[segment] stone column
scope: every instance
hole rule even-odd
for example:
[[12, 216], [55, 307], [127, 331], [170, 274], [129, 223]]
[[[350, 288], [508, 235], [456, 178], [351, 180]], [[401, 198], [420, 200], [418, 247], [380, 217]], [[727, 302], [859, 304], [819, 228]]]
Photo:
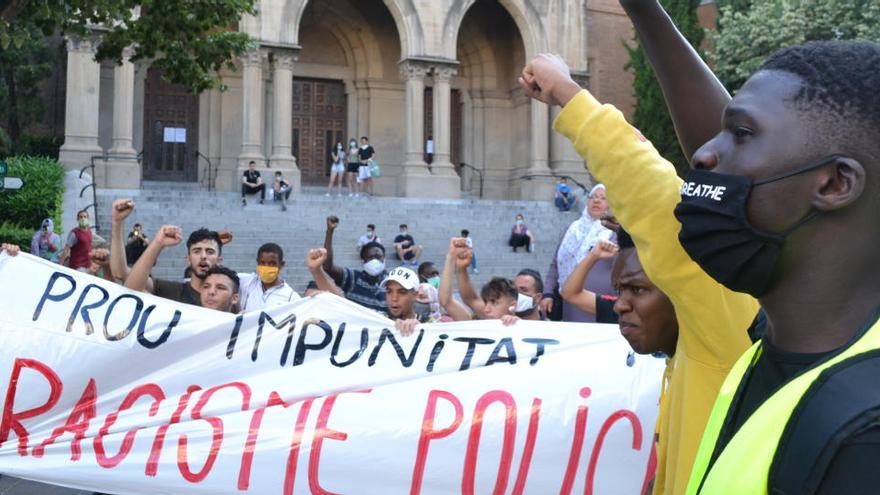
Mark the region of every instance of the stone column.
[[406, 196], [419, 196], [431, 176], [423, 159], [424, 135], [424, 100], [425, 78], [430, 69], [428, 65], [418, 61], [406, 60], [401, 63], [400, 70], [401, 78], [405, 80], [405, 110], [404, 123], [406, 135], [405, 161], [398, 185], [399, 194]]
[[90, 158], [94, 155], [100, 155], [104, 152], [98, 143], [99, 118], [100, 65], [94, 58], [97, 47], [96, 38], [82, 38], [75, 36], [67, 36], [66, 106], [65, 119], [65, 140], [60, 149], [59, 160], [67, 169], [79, 169], [90, 163]]
[[460, 198], [460, 179], [450, 161], [451, 129], [451, 80], [457, 73], [457, 65], [449, 64], [435, 64], [433, 72], [433, 122], [434, 156], [432, 167], [431, 187], [421, 192], [420, 196], [426, 196], [448, 198]]
[[140, 187], [141, 172], [137, 159], [137, 153], [133, 147], [134, 83], [134, 65], [130, 60], [134, 50], [124, 49], [122, 64], [114, 67], [113, 98], [113, 120], [112, 145], [106, 165], [106, 188], [136, 189]]
[[552, 175], [549, 165], [549, 137], [550, 133], [549, 114], [549, 106], [537, 100], [531, 100], [530, 119], [531, 150], [530, 159], [530, 166], [526, 175], [541, 175], [528, 180], [521, 181], [521, 198], [529, 200], [543, 200], [552, 201], [553, 197], [555, 181], [552, 177], [542, 177]]
[[272, 127], [273, 137], [272, 153], [269, 159], [269, 164], [272, 169], [281, 170], [290, 181], [295, 194], [299, 192], [301, 185], [301, 175], [296, 163], [296, 159], [292, 154], [292, 82], [294, 65], [299, 55], [293, 50], [278, 50], [273, 53], [273, 78], [274, 110]]
[[259, 168], [265, 165], [265, 157], [262, 150], [263, 98], [264, 94], [263, 79], [263, 64], [267, 57], [266, 53], [259, 49], [247, 53], [241, 58], [242, 66], [242, 139], [241, 150], [238, 158], [239, 168], [247, 168], [249, 161], [256, 161]]

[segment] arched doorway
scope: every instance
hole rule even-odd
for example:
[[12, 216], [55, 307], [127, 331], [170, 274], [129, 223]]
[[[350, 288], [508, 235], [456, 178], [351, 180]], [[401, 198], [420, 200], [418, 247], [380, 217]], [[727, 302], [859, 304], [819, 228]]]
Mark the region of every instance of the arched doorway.
[[401, 92], [397, 63], [400, 57], [401, 45], [394, 19], [382, 0], [323, 0], [309, 2], [302, 14], [299, 30], [300, 52], [293, 83], [293, 134], [292, 147], [305, 184], [325, 183], [330, 169], [330, 154], [336, 142], [367, 135], [385, 161], [402, 161], [402, 143], [396, 133], [376, 131], [389, 129], [388, 120], [395, 110], [389, 110], [383, 101], [390, 92]]
[[[469, 9], [462, 20], [457, 37], [457, 58], [460, 62], [458, 87], [462, 92], [461, 152], [463, 161], [483, 171], [485, 196], [496, 198], [511, 198], [514, 183], [529, 167], [529, 101], [522, 94], [517, 82], [517, 76], [525, 62], [525, 49], [522, 36], [512, 16], [498, 0], [477, 0]], [[463, 170], [463, 188], [473, 190], [478, 187], [471, 173]]]

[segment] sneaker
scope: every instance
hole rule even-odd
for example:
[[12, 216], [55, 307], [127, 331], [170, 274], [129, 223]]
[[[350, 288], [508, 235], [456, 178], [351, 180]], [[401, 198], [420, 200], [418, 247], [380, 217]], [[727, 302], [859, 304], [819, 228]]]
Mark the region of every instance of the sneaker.
[[245, 198], [242, 198], [241, 200], [241, 204], [242, 206], [246, 206], [247, 204], [247, 202]]
[[349, 192], [348, 197], [354, 197], [355, 195], [354, 193], [350, 193]]
[[259, 204], [264, 204], [264, 200], [262, 199], [260, 199], [259, 202]]
[[411, 266], [415, 268], [419, 266], [419, 263], [417, 261], [413, 261], [412, 263], [411, 261]]
[[282, 211], [287, 211], [287, 207], [286, 204], [282, 203], [281, 207]]
[[325, 193], [325, 197], [330, 197], [331, 195], [329, 192], [327, 193]]

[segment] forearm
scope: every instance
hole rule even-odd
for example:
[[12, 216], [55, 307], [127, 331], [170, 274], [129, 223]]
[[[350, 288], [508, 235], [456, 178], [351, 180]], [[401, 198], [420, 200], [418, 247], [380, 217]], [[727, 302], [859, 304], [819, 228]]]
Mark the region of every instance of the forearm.
[[484, 303], [474, 289], [469, 277], [467, 270], [460, 270], [457, 274], [458, 276], [459, 292], [463, 302], [474, 311], [477, 317], [481, 319], [485, 317], [485, 307]]
[[151, 270], [157, 260], [162, 249], [162, 245], [158, 242], [154, 242], [146, 249], [138, 260], [131, 269], [125, 281], [125, 287], [138, 291], [147, 291], [147, 286]]
[[560, 289], [560, 294], [566, 301], [574, 297], [582, 292], [586, 280], [590, 272], [598, 261], [595, 257], [587, 255], [582, 262], [578, 263], [565, 282]]
[[124, 244], [123, 228], [122, 223], [113, 222], [111, 230], [110, 257], [110, 269], [112, 276], [124, 283], [127, 277], [128, 273], [127, 261]]
[[323, 264], [323, 270], [332, 277], [333, 280], [337, 281], [341, 279], [342, 274], [342, 270], [334, 265], [333, 246], [333, 230], [329, 230], [325, 233], [324, 248], [326, 251], [326, 258]]
[[319, 290], [330, 292], [341, 297], [344, 297], [344, 293], [334, 282], [323, 268], [319, 266], [315, 269], [310, 268], [310, 272], [314, 279]]
[[455, 268], [454, 260], [451, 256], [447, 255], [441, 276], [441, 280], [438, 292], [438, 297], [440, 305], [444, 307], [452, 300], [453, 273]]
[[632, 21], [641, 44], [654, 70], [661, 87], [685, 156], [689, 159], [698, 148], [714, 136], [720, 129], [723, 110], [731, 99], [728, 92], [696, 51], [678, 30], [671, 19], [658, 2], [622, 2], [624, 9]]

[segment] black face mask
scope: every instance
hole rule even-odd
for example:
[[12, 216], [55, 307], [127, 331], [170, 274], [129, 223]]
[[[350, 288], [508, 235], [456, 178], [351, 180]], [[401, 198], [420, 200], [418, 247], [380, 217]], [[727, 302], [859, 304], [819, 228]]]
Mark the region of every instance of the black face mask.
[[786, 237], [817, 215], [818, 211], [813, 211], [781, 233], [762, 232], [749, 224], [746, 214], [746, 205], [753, 187], [773, 182], [800, 174], [829, 164], [839, 159], [841, 155], [833, 155], [782, 174], [755, 181], [743, 176], [724, 174], [701, 170], [691, 170], [686, 178], [681, 191], [682, 199], [673, 212], [682, 225], [679, 237], [682, 247], [699, 266], [714, 279], [729, 289], [759, 297], [765, 294], [770, 287]]

